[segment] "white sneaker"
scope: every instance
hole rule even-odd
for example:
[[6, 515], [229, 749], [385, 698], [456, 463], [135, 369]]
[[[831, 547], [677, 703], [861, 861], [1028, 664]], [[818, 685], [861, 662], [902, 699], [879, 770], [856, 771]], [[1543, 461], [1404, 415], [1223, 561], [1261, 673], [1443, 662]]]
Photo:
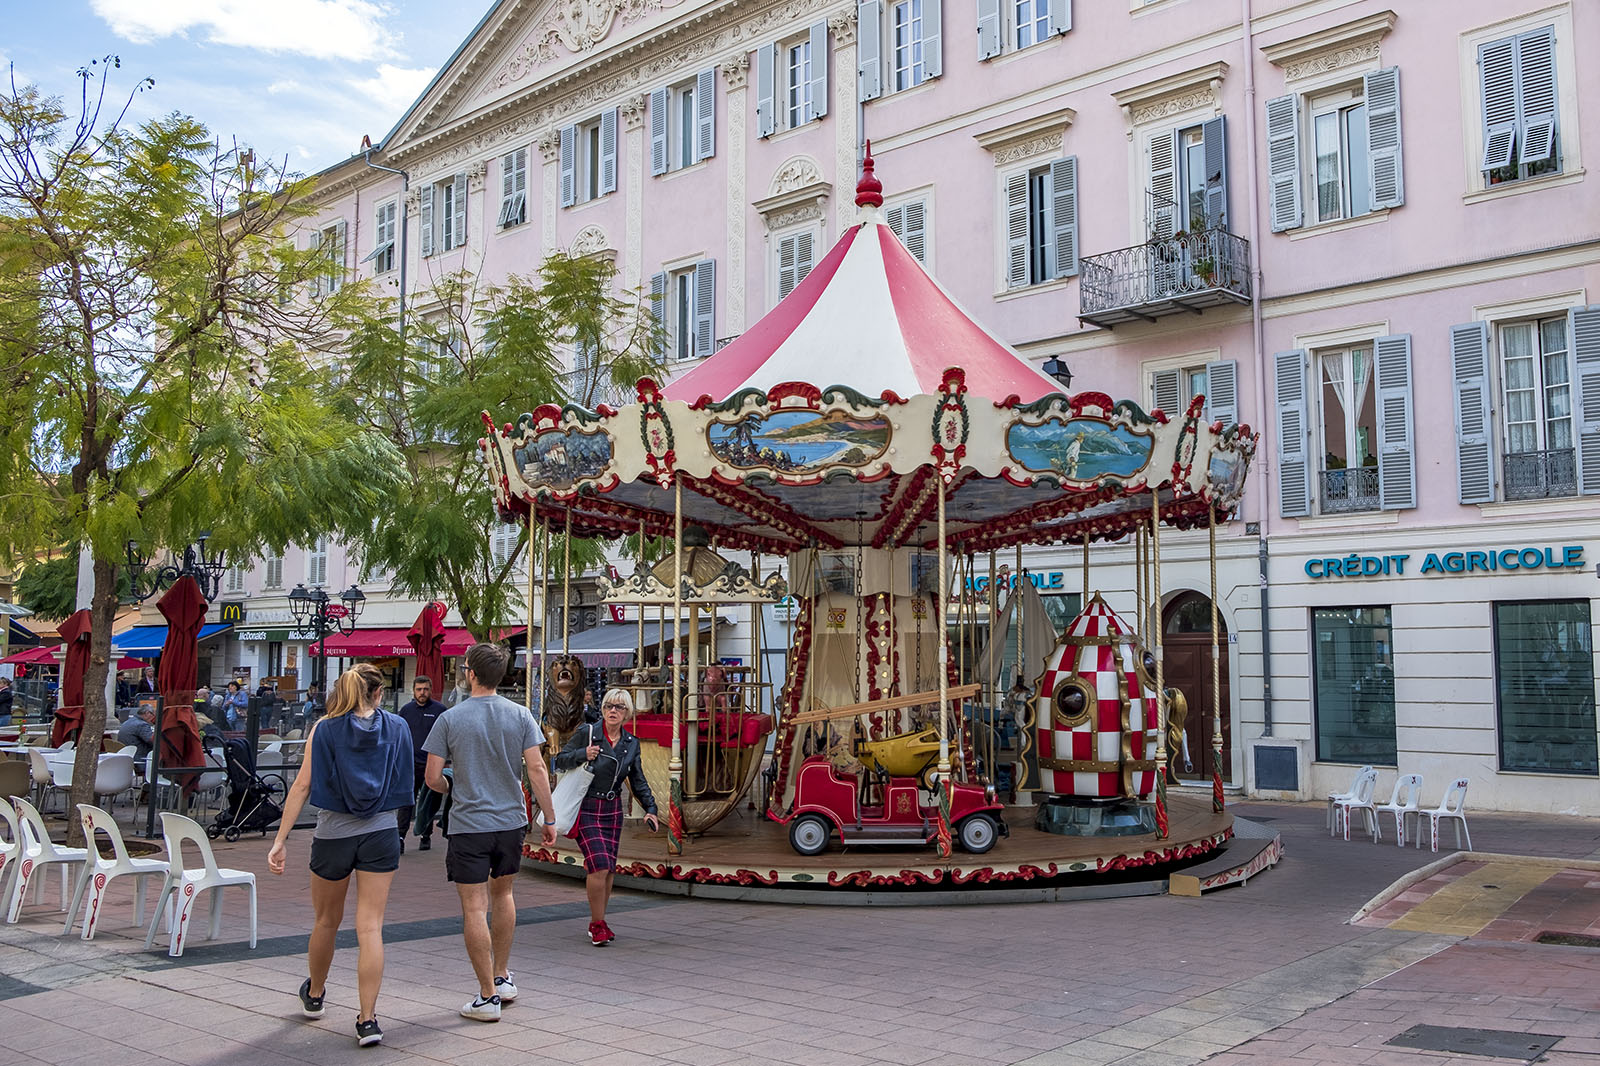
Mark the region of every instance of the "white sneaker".
[[518, 990], [514, 980], [514, 973], [508, 970], [506, 977], [494, 977], [494, 984], [495, 992], [502, 1004], [507, 1004], [512, 1002], [517, 998]]
[[502, 1001], [500, 995], [492, 995], [487, 1000], [479, 996], [475, 996], [473, 1000], [462, 1007], [459, 1012], [462, 1017], [487, 1022], [499, 1022], [501, 1014], [501, 1005]]

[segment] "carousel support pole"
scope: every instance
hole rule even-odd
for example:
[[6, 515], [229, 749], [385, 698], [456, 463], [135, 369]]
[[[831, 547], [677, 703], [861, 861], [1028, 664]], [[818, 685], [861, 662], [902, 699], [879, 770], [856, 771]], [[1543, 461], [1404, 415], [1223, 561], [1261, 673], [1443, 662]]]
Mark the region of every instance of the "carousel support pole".
[[[637, 621], [637, 660], [635, 664], [636, 668], [645, 668], [644, 653], [645, 644], [644, 635], [644, 606], [642, 602], [635, 605]], [[639, 525], [639, 557], [641, 570], [647, 565], [646, 554], [646, 536], [644, 519], [641, 517]], [[636, 714], [641, 708], [635, 707]]]
[[551, 533], [548, 522], [541, 523], [541, 544], [540, 559], [541, 581], [540, 607], [541, 617], [539, 629], [540, 633], [541, 649], [539, 669], [540, 682], [539, 687], [539, 705], [541, 718], [544, 713], [548, 691], [548, 671], [546, 667], [548, 640], [549, 561]]
[[[534, 557], [535, 541], [534, 511], [530, 508], [527, 525], [527, 535], [524, 558], [527, 571], [527, 624], [525, 633], [526, 703], [533, 700], [535, 670], [532, 643], [536, 619], [535, 594], [536, 590]], [[434, 683], [443, 692], [443, 680], [435, 678]]]
[[1164, 684], [1164, 669], [1159, 610], [1161, 597], [1160, 556], [1160, 519], [1159, 490], [1152, 485], [1151, 570], [1151, 597], [1152, 613], [1158, 621], [1152, 630], [1152, 647], [1155, 660], [1157, 745], [1156, 758], [1156, 814], [1158, 839], [1169, 838], [1169, 818], [1167, 806], [1167, 775], [1168, 755], [1166, 739], [1167, 715], [1166, 711], [1167, 703]]
[[566, 509], [565, 516], [563, 570], [562, 653], [564, 657], [569, 653], [570, 617], [571, 599], [571, 543], [572, 513], [570, 506]]
[[1220, 680], [1219, 619], [1216, 538], [1216, 518], [1214, 509], [1208, 504], [1209, 561], [1210, 565], [1211, 634], [1212, 695], [1213, 699], [1212, 768], [1212, 795], [1214, 812], [1221, 813], [1225, 807], [1222, 767], [1223, 728]]
[[[988, 620], [988, 638], [984, 667], [989, 680], [988, 704], [990, 711], [991, 734], [995, 733], [1000, 719], [1002, 710], [1000, 697], [999, 670], [995, 655], [998, 626], [997, 557], [996, 552], [991, 549], [989, 555], [987, 594]], [[998, 645], [1003, 652], [1003, 641]]]
[[[670, 794], [668, 816], [667, 848], [670, 855], [682, 855], [685, 831], [682, 812], [683, 792], [683, 768], [681, 734], [683, 710], [682, 703], [682, 690], [672, 675], [672, 722], [669, 766]], [[682, 482], [675, 474], [674, 557], [673, 617], [675, 630], [673, 648], [675, 658], [680, 658], [677, 629], [682, 625], [682, 584], [683, 548]]]
[[700, 606], [692, 603], [689, 607], [689, 627], [686, 683], [687, 765], [686, 783], [684, 790], [686, 796], [695, 797], [701, 792], [698, 742], [700, 733], [700, 721], [702, 717], [700, 679], [700, 664], [701, 652], [699, 636]]
[[1145, 603], [1143, 555], [1143, 527], [1139, 526], [1134, 529], [1133, 558], [1135, 593], [1135, 624], [1141, 644], [1147, 642], [1148, 634], [1144, 629]]
[[947, 487], [943, 476], [938, 477], [937, 512], [939, 595], [937, 626], [940, 649], [938, 671], [939, 707], [939, 735], [940, 743], [938, 764], [940, 803], [940, 812], [937, 838], [940, 858], [948, 858], [951, 853], [951, 831], [949, 821], [952, 793], [950, 750], [950, 718], [948, 673], [949, 655], [948, 625], [949, 573], [946, 508]]
[[[764, 626], [764, 605], [760, 603], [750, 604], [750, 668], [746, 675], [746, 684], [741, 687], [735, 709], [750, 713], [760, 713], [760, 690], [757, 686], [764, 672], [763, 667], [761, 634]], [[751, 568], [752, 583], [759, 587], [760, 583], [759, 558], [758, 552], [751, 550]]]
[[1089, 552], [1090, 538], [1087, 529], [1083, 537], [1082, 572], [1082, 589], [1080, 609], [1088, 604], [1090, 595]]

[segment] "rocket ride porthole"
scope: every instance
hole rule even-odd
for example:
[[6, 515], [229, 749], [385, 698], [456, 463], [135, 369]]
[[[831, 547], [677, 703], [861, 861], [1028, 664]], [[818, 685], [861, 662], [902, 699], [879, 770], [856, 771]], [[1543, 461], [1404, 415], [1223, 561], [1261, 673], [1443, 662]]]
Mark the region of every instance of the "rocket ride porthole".
[[1097, 697], [1083, 678], [1070, 678], [1059, 682], [1053, 696], [1054, 714], [1059, 728], [1073, 729], [1085, 725], [1089, 720]]

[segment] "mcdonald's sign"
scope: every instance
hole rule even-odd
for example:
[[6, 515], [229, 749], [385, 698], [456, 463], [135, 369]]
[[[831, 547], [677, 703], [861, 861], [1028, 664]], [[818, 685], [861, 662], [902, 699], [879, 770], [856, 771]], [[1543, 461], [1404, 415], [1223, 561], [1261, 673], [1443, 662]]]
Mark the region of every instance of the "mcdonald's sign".
[[245, 604], [241, 601], [222, 602], [218, 606], [219, 610], [218, 621], [224, 623], [243, 623], [246, 618]]

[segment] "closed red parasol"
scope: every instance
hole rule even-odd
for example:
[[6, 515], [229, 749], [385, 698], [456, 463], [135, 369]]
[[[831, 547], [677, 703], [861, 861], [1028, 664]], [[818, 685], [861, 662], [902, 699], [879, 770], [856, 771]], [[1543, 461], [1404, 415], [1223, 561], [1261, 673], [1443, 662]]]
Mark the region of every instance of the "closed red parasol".
[[169, 708], [191, 702], [197, 685], [198, 661], [198, 635], [203, 624], [208, 604], [194, 577], [185, 575], [179, 578], [156, 605], [168, 622], [168, 630], [157, 669], [157, 686]]
[[57, 709], [50, 740], [53, 746], [59, 746], [81, 729], [84, 712], [84, 677], [89, 662], [91, 631], [91, 612], [83, 608], [71, 616], [57, 628], [66, 647], [60, 682], [61, 706]]
[[414, 650], [417, 658], [415, 676], [426, 676], [432, 681], [435, 691], [443, 691], [442, 678], [444, 667], [443, 645], [447, 635], [443, 623], [446, 612], [445, 604], [435, 601], [426, 604], [406, 634], [406, 638]]
[[[162, 713], [162, 742], [160, 758], [163, 776], [167, 776], [164, 767], [195, 767], [205, 765], [206, 755], [192, 705], [187, 702], [175, 704], [168, 702]], [[180, 782], [185, 793], [192, 793], [197, 786], [199, 773], [170, 775], [172, 779]]]

